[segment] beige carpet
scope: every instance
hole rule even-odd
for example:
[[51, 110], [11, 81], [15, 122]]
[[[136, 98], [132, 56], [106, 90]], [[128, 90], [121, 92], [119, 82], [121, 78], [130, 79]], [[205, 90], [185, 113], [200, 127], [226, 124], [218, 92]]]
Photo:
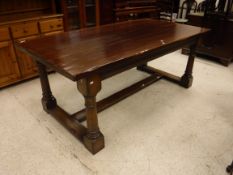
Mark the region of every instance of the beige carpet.
[[[216, 175], [225, 175], [225, 166], [232, 161], [233, 157], [233, 63], [228, 68], [207, 60], [196, 59], [194, 70], [194, 82], [192, 87], [188, 90], [164, 80], [158, 82], [99, 114], [99, 123], [101, 130], [105, 136], [105, 149], [93, 156], [71, 135], [55, 120], [43, 111], [40, 103], [41, 93], [39, 80], [35, 79], [19, 85], [1, 90], [0, 99], [0, 175], [83, 175], [87, 174], [110, 175]], [[52, 89], [59, 104], [71, 113], [83, 108], [83, 99], [76, 88], [76, 84], [64, 78], [58, 74], [51, 74], [50, 77]], [[101, 93], [97, 96], [100, 99], [148, 75], [133, 69], [105, 81]], [[154, 66], [182, 76], [188, 56], [181, 55], [179, 51], [149, 63]]]

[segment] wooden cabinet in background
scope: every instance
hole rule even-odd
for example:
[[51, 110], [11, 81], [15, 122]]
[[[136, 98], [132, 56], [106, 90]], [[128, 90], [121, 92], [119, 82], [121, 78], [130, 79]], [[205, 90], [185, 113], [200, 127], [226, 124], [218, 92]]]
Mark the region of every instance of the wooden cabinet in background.
[[[196, 48], [196, 53], [198, 56], [218, 61], [227, 67], [233, 60], [233, 1], [231, 0], [228, 1], [224, 0], [214, 1], [203, 1], [202, 6], [203, 12], [199, 13], [192, 13], [187, 16], [189, 20], [188, 24], [194, 26], [203, 27], [211, 29], [206, 35], [202, 37]], [[189, 49], [187, 47], [182, 49], [182, 53], [186, 54], [189, 53]]]
[[61, 0], [61, 10], [64, 15], [65, 30], [72, 30], [80, 28], [89, 27], [97, 25], [100, 25], [100, 0]]
[[0, 36], [0, 41], [3, 41], [10, 40], [10, 36], [9, 29], [8, 27], [1, 27], [0, 30], [0, 34], [1, 38]]
[[46, 35], [50, 35], [60, 33], [64, 31], [63, 26], [63, 15], [48, 15], [50, 16], [45, 16], [34, 18], [30, 18], [22, 20], [12, 21], [5, 23], [0, 23], [0, 32], [1, 36], [0, 39], [0, 88], [23, 80], [37, 76], [37, 68], [32, 58], [24, 53], [18, 50], [14, 46], [13, 42], [26, 42], [32, 39], [40, 37]]
[[20, 78], [20, 74], [17, 61], [16, 58], [13, 46], [12, 41], [0, 41], [0, 87], [3, 86], [7, 85], [18, 80]]
[[23, 21], [25, 22], [20, 22], [15, 24], [11, 24], [10, 26], [13, 38], [15, 39], [28, 36], [33, 35], [39, 34], [38, 26], [37, 25], [37, 21]]
[[64, 31], [63, 26], [63, 15], [59, 14], [56, 14], [56, 1], [54, 0], [0, 0], [0, 88], [4, 87], [11, 84], [30, 78], [37, 76], [37, 69], [35, 64], [31, 57], [18, 50], [14, 46], [14, 42], [26, 42], [34, 38], [41, 37], [45, 35], [49, 35], [62, 32]]
[[97, 26], [103, 24], [113, 23], [114, 21], [114, 10], [113, 12], [114, 6], [114, 0], [60, 0], [61, 11], [64, 15], [65, 30], [72, 30], [86, 27]]
[[41, 33], [44, 33], [42, 34], [50, 32], [59, 31], [63, 30], [63, 19], [61, 18], [56, 18], [58, 19], [41, 20], [39, 23]]
[[[16, 49], [15, 51], [16, 51], [17, 58], [19, 67], [21, 74], [22, 77], [27, 78], [27, 77], [29, 78], [34, 76], [37, 75], [37, 68], [32, 58], [28, 55], [27, 55], [21, 51]], [[40, 37], [39, 35], [34, 35], [36, 36], [32, 36], [24, 38], [17, 40], [19, 42], [26, 42], [32, 39], [34, 39]]]
[[[219, 62], [225, 66], [228, 66], [233, 60], [233, 17], [231, 18], [224, 18], [221, 16], [217, 14], [210, 15], [206, 17], [202, 15], [202, 16], [194, 14], [189, 14], [188, 17], [189, 21], [188, 24], [194, 26], [210, 28], [211, 30], [210, 32], [201, 38], [197, 46], [196, 50], [196, 54], [200, 57], [206, 58], [212, 60]], [[188, 54], [190, 49], [186, 47], [182, 49], [182, 53], [184, 54]]]
[[115, 0], [115, 10], [114, 8], [115, 16], [115, 21], [122, 21], [135, 19], [144, 18], [158, 18], [159, 14], [159, 9], [157, 6], [157, 0]]

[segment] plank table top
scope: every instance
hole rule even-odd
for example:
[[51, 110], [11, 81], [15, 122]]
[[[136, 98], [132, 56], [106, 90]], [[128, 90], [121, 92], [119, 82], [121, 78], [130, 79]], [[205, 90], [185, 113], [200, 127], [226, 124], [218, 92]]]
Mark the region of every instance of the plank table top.
[[147, 19], [148, 20], [139, 20], [117, 23], [74, 31], [67, 32], [51, 36], [45, 36], [22, 43], [16, 43], [17, 47], [18, 48], [26, 52], [38, 61], [54, 69], [68, 78], [75, 81], [80, 79], [91, 73], [100, 71], [118, 62], [123, 62], [138, 56], [144, 55], [156, 50], [165, 48], [174, 43], [189, 39], [205, 33], [207, 29], [163, 21]]

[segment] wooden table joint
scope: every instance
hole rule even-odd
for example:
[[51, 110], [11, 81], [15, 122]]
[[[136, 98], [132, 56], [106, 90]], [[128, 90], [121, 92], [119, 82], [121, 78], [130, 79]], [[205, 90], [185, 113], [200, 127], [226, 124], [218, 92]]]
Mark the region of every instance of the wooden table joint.
[[[117, 103], [130, 96], [143, 89], [156, 82], [162, 78], [162, 76], [156, 75], [152, 75], [148, 77], [135, 83], [132, 85], [117, 92], [97, 102], [97, 112], [100, 112], [108, 108]], [[71, 115], [71, 116], [77, 120], [77, 121], [82, 122], [86, 120], [86, 109], [83, 109], [79, 111]]]

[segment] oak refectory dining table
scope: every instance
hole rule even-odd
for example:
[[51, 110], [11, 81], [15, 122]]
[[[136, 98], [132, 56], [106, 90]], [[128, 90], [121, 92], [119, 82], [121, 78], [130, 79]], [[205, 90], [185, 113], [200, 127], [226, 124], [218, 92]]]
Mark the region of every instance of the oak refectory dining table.
[[[53, 116], [76, 137], [83, 143], [90, 152], [94, 154], [104, 148], [104, 137], [100, 130], [98, 122], [97, 113], [109, 107], [123, 99], [133, 94], [155, 82], [163, 78], [176, 83], [188, 89], [192, 84], [193, 79], [192, 72], [195, 55], [195, 48], [199, 38], [209, 30], [207, 29], [169, 22], [149, 19], [128, 21], [90, 28], [67, 32], [51, 36], [45, 36], [22, 43], [16, 43], [16, 48], [30, 55], [35, 61], [38, 68], [43, 95], [42, 100], [42, 104], [45, 111]], [[68, 113], [60, 107], [59, 107], [55, 98], [52, 94], [48, 79], [47, 68], [52, 69], [69, 79], [77, 83], [77, 88], [84, 97], [85, 101], [85, 109], [73, 114]], [[100, 101], [96, 102], [96, 95], [101, 89], [101, 82], [105, 79], [134, 67], [141, 71], [148, 73], [148, 77]], [[182, 77], [179, 77], [155, 68], [151, 67], [147, 64], [150, 61], [177, 50], [185, 46], [190, 46], [190, 51], [185, 72]], [[82, 124], [86, 119], [87, 127]]]

